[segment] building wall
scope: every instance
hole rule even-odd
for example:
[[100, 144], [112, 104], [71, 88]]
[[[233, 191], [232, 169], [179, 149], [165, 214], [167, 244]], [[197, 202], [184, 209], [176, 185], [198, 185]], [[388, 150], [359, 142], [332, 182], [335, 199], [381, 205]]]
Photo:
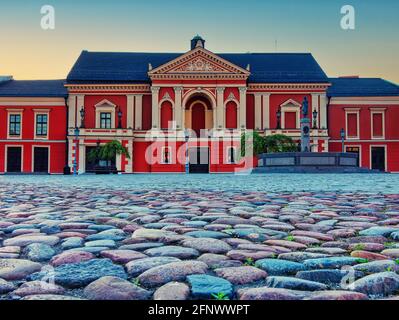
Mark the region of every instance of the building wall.
[[[49, 173], [61, 174], [65, 165], [66, 153], [66, 110], [64, 98], [57, 99], [43, 98], [0, 98], [0, 173], [6, 173], [7, 151], [7, 147], [22, 147], [22, 173], [33, 173], [33, 153], [34, 147], [49, 147]], [[21, 122], [21, 135], [17, 137], [12, 137], [8, 136], [9, 113], [19, 113], [22, 115]], [[35, 137], [35, 114], [48, 114], [48, 127], [47, 125], [48, 135], [45, 137]]]
[[[342, 151], [342, 145], [340, 132], [343, 128], [346, 134], [344, 142], [345, 146], [360, 147], [360, 166], [371, 169], [371, 146], [381, 146], [386, 148], [385, 152], [386, 162], [386, 170], [390, 172], [399, 172], [399, 127], [395, 119], [399, 119], [399, 100], [391, 97], [367, 97], [360, 98], [352, 97], [350, 98], [331, 98], [330, 105], [328, 111], [328, 120], [330, 141], [329, 144], [330, 151], [334, 151], [338, 152]], [[382, 113], [384, 137], [373, 137], [372, 113]], [[347, 120], [347, 114], [356, 114], [358, 119], [357, 124], [357, 137], [347, 135], [353, 131], [353, 122]]]

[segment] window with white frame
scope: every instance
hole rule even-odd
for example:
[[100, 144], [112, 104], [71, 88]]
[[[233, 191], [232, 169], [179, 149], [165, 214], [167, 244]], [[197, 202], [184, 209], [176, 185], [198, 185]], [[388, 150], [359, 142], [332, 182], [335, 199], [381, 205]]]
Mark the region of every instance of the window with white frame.
[[12, 136], [20, 136], [21, 134], [21, 114], [9, 114], [9, 135]]
[[36, 136], [47, 136], [48, 134], [48, 114], [36, 114]]
[[372, 110], [371, 113], [371, 133], [372, 139], [383, 139], [385, 136], [385, 115], [384, 111], [378, 110]]
[[112, 120], [112, 117], [110, 112], [101, 112], [100, 115], [100, 128], [103, 129], [108, 129], [112, 128], [111, 124]]
[[359, 139], [359, 129], [360, 131], [359, 125], [360, 127], [359, 120], [359, 114], [360, 110], [355, 110], [347, 109], [345, 115], [346, 113], [346, 135], [347, 139]]

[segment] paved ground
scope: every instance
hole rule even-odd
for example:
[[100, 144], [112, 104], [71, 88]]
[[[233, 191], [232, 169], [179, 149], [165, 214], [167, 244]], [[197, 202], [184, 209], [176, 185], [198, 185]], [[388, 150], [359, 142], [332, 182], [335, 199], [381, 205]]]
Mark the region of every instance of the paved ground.
[[399, 299], [399, 195], [393, 195], [334, 192], [302, 192], [272, 193], [233, 191], [175, 190], [105, 189], [108, 180], [104, 179], [104, 186], [94, 188], [70, 186], [61, 187], [15, 183], [0, 184], [0, 299], [256, 299]]

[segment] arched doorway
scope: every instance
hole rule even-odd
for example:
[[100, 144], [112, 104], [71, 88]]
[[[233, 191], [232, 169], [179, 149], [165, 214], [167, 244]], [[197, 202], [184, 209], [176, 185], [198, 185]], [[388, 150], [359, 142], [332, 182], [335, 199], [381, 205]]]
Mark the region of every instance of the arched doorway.
[[173, 127], [173, 107], [171, 103], [172, 102], [166, 101], [162, 103], [161, 108], [161, 129], [165, 130], [170, 129]]
[[196, 102], [192, 105], [191, 110], [192, 126], [192, 130], [196, 133], [197, 137], [199, 137], [202, 130], [206, 128], [206, 115], [205, 117], [206, 111], [206, 107], [203, 103], [199, 102]]
[[214, 125], [214, 118], [212, 104], [209, 100], [207, 96], [202, 94], [197, 94], [188, 99], [185, 105], [185, 128], [190, 129], [195, 132], [197, 137], [200, 137], [204, 129], [212, 129]]

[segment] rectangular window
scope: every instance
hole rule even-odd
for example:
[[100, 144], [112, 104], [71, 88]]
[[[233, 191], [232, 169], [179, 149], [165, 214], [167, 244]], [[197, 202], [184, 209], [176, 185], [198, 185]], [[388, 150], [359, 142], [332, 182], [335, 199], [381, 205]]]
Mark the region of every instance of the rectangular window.
[[227, 150], [227, 160], [228, 164], [235, 164], [236, 162], [236, 149], [233, 147], [228, 147]]
[[284, 114], [285, 120], [285, 129], [296, 129], [297, 127], [297, 113], [295, 112], [285, 112], [285, 116]]
[[377, 137], [381, 138], [384, 137], [384, 132], [383, 118], [383, 114], [381, 113], [372, 113], [372, 126], [373, 130], [372, 135], [373, 137]]
[[48, 128], [48, 115], [46, 114], [37, 114], [36, 117], [36, 135], [39, 136], [47, 136]]
[[357, 138], [358, 136], [358, 129], [359, 131], [358, 124], [358, 114], [356, 113], [348, 113], [347, 116], [347, 134], [348, 138]]
[[19, 136], [21, 133], [21, 115], [19, 114], [11, 114], [9, 118], [9, 135], [12, 136]]
[[100, 115], [100, 128], [106, 129], [110, 129], [111, 127], [111, 113], [107, 112], [102, 112]]
[[171, 148], [169, 147], [164, 147], [162, 150], [162, 164], [171, 164]]

